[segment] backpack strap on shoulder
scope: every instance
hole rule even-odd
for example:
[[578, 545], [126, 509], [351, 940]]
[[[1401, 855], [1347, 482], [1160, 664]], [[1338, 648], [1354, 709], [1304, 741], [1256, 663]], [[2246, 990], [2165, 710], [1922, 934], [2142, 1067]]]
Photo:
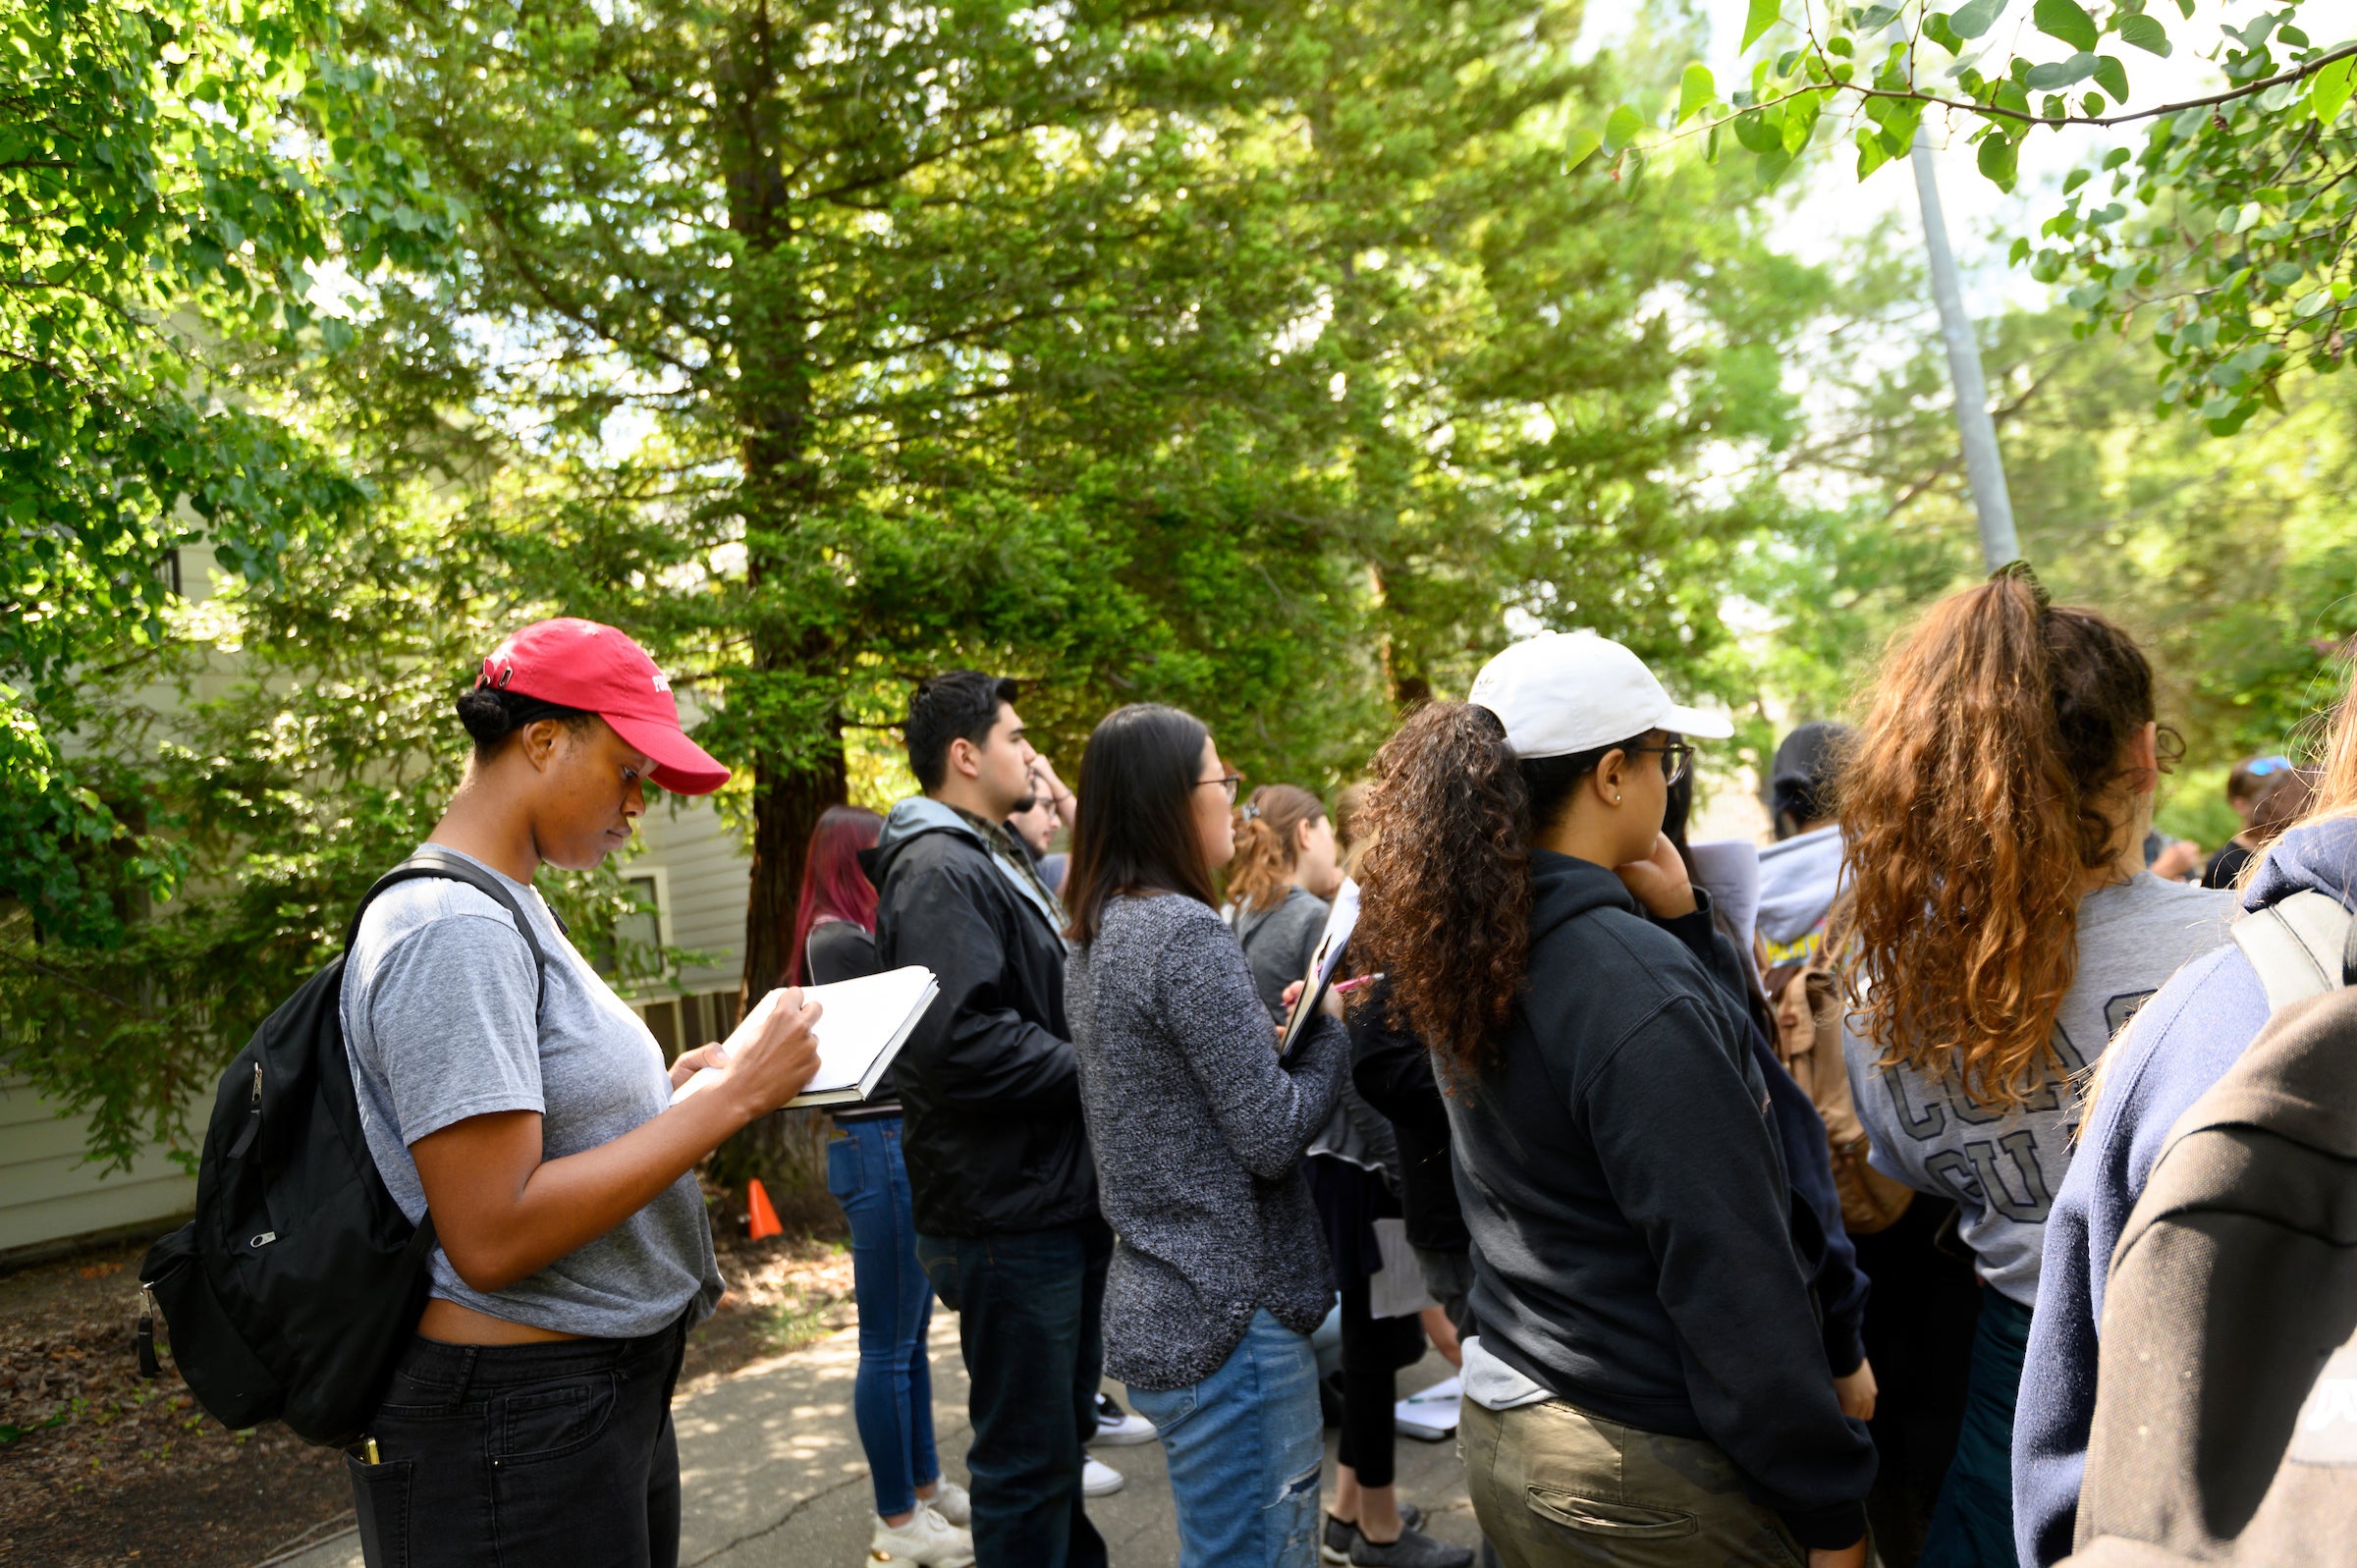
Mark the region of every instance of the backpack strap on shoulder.
[[355, 909], [346, 936], [347, 950], [356, 938], [358, 926], [370, 903], [383, 892], [402, 883], [428, 878], [464, 883], [492, 898], [509, 912], [518, 931], [533, 954], [539, 983], [538, 1000], [544, 1002], [549, 959], [527, 915], [502, 882], [470, 861], [428, 845], [376, 880]]
[[2280, 1011], [2287, 1003], [2347, 986], [2357, 977], [2357, 918], [2337, 899], [2316, 891], [2304, 891], [2239, 918], [2231, 928], [2231, 936], [2258, 973], [2272, 1012]]

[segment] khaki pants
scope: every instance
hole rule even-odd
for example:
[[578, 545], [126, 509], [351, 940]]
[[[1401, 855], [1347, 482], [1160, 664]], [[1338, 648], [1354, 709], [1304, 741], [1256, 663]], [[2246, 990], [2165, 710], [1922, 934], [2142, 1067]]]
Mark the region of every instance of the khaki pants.
[[1650, 1433], [1593, 1417], [1557, 1399], [1495, 1413], [1466, 1400], [1461, 1407], [1460, 1435], [1471, 1498], [1482, 1532], [1508, 1568], [1549, 1568], [1571, 1564], [1608, 1564], [1646, 1568], [1805, 1568], [1806, 1556], [1779, 1518], [1747, 1497], [1729, 1458], [1709, 1441]]

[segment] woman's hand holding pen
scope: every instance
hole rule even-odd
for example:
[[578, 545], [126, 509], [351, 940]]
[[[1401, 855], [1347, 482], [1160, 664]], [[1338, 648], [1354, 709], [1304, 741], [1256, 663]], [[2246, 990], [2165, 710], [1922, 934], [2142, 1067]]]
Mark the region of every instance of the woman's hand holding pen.
[[778, 1108], [800, 1093], [814, 1077], [820, 1061], [814, 1027], [824, 1010], [795, 988], [780, 988], [761, 1002], [723, 1046], [708, 1046], [688, 1054], [707, 1056], [699, 1065], [720, 1067], [727, 1076], [723, 1088], [750, 1119]]

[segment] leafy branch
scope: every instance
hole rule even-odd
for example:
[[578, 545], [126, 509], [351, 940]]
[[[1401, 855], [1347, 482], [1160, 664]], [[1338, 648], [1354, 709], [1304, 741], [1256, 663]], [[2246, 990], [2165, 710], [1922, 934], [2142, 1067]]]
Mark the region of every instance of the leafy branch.
[[[1576, 130], [1563, 150], [1570, 167], [1602, 153], [1621, 180], [1655, 148], [1699, 139], [1715, 164], [1731, 138], [1764, 188], [1777, 184], [1832, 122], [1845, 125], [1860, 180], [1912, 149], [1926, 113], [1936, 108], [1966, 124], [1980, 173], [2005, 191], [2017, 185], [2020, 146], [2035, 130], [2089, 132], [2133, 125], [2148, 127], [2142, 151], [2116, 146], [2065, 182], [2066, 207], [2048, 221], [2011, 250], [2042, 281], [2075, 284], [2066, 297], [2091, 329], [2160, 307], [2167, 321], [2154, 343], [2176, 366], [2162, 377], [2161, 406], [2194, 411], [2222, 436], [2276, 399], [2275, 384], [2293, 363], [2336, 370], [2348, 346], [2342, 320], [2353, 287], [2346, 236], [2357, 211], [2347, 182], [2357, 143], [2345, 113], [2357, 86], [2357, 41], [2321, 45], [2297, 26], [2299, 0], [2248, 6], [2249, 21], [2222, 24], [2207, 52], [2226, 81], [2218, 90], [2152, 107], [2131, 108], [2126, 49], [2169, 58], [2183, 42], [2195, 0], [2176, 0], [2173, 19], [2144, 0], [2031, 0], [2030, 35], [2067, 51], [2057, 60], [1984, 41], [2017, 0], [1973, 0], [1950, 11], [1899, 4], [1808, 4], [1788, 23], [1778, 0], [1751, 0], [1741, 45], [1748, 52], [1781, 24], [1798, 27], [1799, 43], [1756, 61], [1747, 86], [1724, 95], [1707, 66], [1689, 63], [1660, 123], [1624, 102], [1601, 126]], [[2107, 174], [2107, 199], [2096, 199], [2092, 181]]]

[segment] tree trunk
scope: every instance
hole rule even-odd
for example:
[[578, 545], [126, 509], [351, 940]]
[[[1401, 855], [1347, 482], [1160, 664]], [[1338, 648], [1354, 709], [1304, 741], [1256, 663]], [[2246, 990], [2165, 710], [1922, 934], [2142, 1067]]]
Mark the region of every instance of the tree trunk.
[[786, 770], [767, 758], [756, 760], [753, 806], [754, 827], [745, 932], [742, 996], [745, 1006], [787, 980], [795, 916], [811, 834], [822, 812], [847, 798], [847, 775], [839, 746], [828, 753], [832, 766], [821, 771]]
[[[799, 348], [806, 309], [794, 272], [792, 202], [772, 132], [780, 52], [765, 7], [755, 7], [715, 63], [715, 131], [723, 150], [731, 222], [748, 253], [731, 310], [739, 374], [734, 394], [741, 433], [740, 505], [747, 551], [751, 680], [757, 686], [795, 673], [835, 669], [838, 653], [822, 635], [796, 625], [791, 612], [796, 588], [794, 534], [816, 501], [814, 472], [807, 459], [811, 369]], [[817, 757], [778, 736], [755, 736], [752, 861], [748, 881], [741, 1000], [745, 1008], [786, 979], [794, 920], [811, 834], [823, 810], [846, 799], [847, 779], [840, 738], [830, 714], [828, 742]], [[715, 1155], [708, 1173], [734, 1191], [757, 1175], [789, 1226], [822, 1221], [834, 1213], [825, 1188], [826, 1118], [817, 1111], [781, 1111], [752, 1124]]]

